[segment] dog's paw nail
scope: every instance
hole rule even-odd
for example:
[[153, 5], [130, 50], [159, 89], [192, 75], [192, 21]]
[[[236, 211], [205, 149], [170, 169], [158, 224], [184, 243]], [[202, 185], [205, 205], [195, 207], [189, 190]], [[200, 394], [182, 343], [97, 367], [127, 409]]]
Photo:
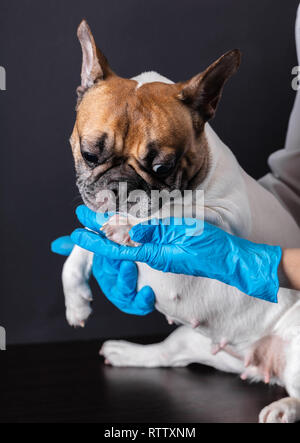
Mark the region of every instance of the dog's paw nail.
[[213, 354], [214, 356], [218, 354], [219, 353], [221, 349], [219, 345], [215, 344], [217, 345], [213, 345], [211, 349], [212, 356]]
[[80, 326], [81, 328], [85, 328], [85, 322], [81, 321], [83, 322], [80, 322]]
[[192, 319], [190, 323], [193, 329], [199, 328], [197, 327], [200, 325], [200, 321], [196, 319]]
[[270, 374], [269, 373], [265, 373], [264, 378], [264, 380], [265, 384], [269, 384], [270, 382]]
[[107, 365], [111, 365], [110, 361], [107, 359], [105, 359], [104, 364]]
[[242, 378], [240, 379], [244, 381], [247, 380], [248, 376], [247, 377], [247, 373], [243, 373], [244, 374], [241, 374], [240, 378]]
[[169, 325], [172, 325], [174, 323], [172, 319], [170, 318], [172, 317], [166, 316], [166, 319]]

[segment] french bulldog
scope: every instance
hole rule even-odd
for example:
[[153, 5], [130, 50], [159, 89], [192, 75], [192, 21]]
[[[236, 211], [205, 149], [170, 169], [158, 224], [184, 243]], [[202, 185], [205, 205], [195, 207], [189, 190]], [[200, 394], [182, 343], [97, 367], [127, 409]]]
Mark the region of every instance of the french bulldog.
[[[203, 190], [205, 198], [198, 203], [202, 207], [205, 220], [229, 232], [256, 242], [291, 247], [300, 247], [300, 233], [298, 225], [277, 199], [243, 170], [230, 150], [219, 138], [208, 123], [215, 113], [226, 82], [238, 69], [240, 62], [240, 52], [236, 50], [228, 52], [199, 74], [187, 81], [174, 83], [154, 72], [144, 73], [132, 79], [124, 79], [115, 74], [97, 46], [87, 23], [83, 21], [77, 30], [83, 56], [80, 86], [78, 90], [77, 116], [71, 139], [78, 185], [84, 203], [93, 210], [101, 212], [102, 201], [98, 197], [103, 189], [108, 189], [117, 194], [119, 181], [127, 182], [129, 190], [142, 189], [150, 196], [151, 190]], [[228, 372], [240, 374], [242, 378], [285, 386], [289, 396], [266, 407], [260, 414], [259, 422], [294, 422], [300, 419], [300, 304], [298, 291], [281, 288], [279, 292], [279, 304], [273, 304], [247, 296], [234, 288], [214, 280], [165, 273], [153, 270], [145, 264], [138, 264], [139, 275], [138, 286], [151, 285], [156, 295], [156, 308], [171, 321], [182, 325], [162, 343], [144, 346], [122, 341], [107, 341], [100, 352], [113, 366], [166, 367], [184, 366], [197, 362]], [[92, 295], [88, 284], [94, 255], [76, 246], [63, 269], [63, 283], [66, 301], [66, 315], [70, 325], [83, 327], [91, 312]], [[117, 228], [105, 229], [113, 239]]]

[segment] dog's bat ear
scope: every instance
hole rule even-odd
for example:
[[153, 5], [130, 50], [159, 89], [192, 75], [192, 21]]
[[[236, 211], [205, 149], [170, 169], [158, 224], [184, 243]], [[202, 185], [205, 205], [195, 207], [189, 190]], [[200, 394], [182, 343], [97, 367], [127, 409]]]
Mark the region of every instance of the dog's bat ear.
[[109, 66], [106, 58], [97, 47], [92, 33], [86, 20], [83, 20], [80, 24], [77, 31], [77, 35], [81, 45], [82, 53], [81, 86], [77, 90], [79, 100], [81, 99], [86, 90], [95, 84], [98, 80], [102, 80], [113, 74], [113, 72]]
[[182, 88], [179, 94], [179, 98], [186, 104], [199, 113], [203, 120], [207, 121], [214, 116], [226, 81], [236, 72], [240, 64], [241, 58], [241, 52], [238, 50], [233, 50], [226, 53], [211, 65], [203, 72], [194, 77], [189, 81], [182, 84]]

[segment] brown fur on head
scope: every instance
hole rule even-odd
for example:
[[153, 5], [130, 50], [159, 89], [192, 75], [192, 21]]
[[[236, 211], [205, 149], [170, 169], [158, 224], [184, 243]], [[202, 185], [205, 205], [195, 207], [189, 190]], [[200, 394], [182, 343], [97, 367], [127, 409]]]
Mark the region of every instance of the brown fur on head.
[[81, 77], [81, 85], [78, 89], [77, 117], [71, 140], [78, 180], [77, 182], [84, 202], [93, 210], [98, 210], [97, 193], [105, 188], [116, 192], [120, 181], [127, 181], [128, 191], [140, 188], [149, 194], [152, 189], [182, 190], [195, 188], [205, 178], [209, 165], [208, 149], [204, 133], [204, 124], [214, 116], [225, 83], [236, 71], [240, 63], [240, 53], [237, 49], [226, 53], [203, 72], [186, 82], [171, 84], [158, 82], [146, 83], [139, 87], [136, 81], [119, 77], [111, 70], [105, 57], [96, 46], [93, 36], [86, 21], [82, 21], [78, 29], [78, 37], [82, 46], [83, 58]]

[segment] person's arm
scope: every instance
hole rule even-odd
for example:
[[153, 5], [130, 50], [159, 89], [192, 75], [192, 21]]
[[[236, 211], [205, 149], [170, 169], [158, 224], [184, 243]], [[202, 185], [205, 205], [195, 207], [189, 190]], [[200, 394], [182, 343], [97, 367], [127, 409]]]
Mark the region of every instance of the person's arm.
[[235, 287], [248, 295], [276, 303], [279, 286], [278, 269], [281, 259], [282, 252], [280, 247], [254, 243], [230, 234], [217, 227], [197, 219], [178, 219], [171, 218], [171, 224], [168, 223], [170, 219], [161, 220], [153, 219], [148, 222], [135, 225], [129, 232], [131, 239], [142, 245], [137, 247], [127, 246], [116, 244], [104, 237], [100, 230], [105, 221], [102, 214], [97, 214], [82, 206], [77, 209], [77, 215], [81, 223], [91, 230], [78, 229], [71, 236], [73, 241], [79, 246], [96, 254], [110, 259], [143, 262], [155, 269], [166, 272], [211, 278]]
[[300, 290], [300, 249], [283, 249], [281, 264], [281, 267], [290, 284], [290, 288], [293, 289]]

